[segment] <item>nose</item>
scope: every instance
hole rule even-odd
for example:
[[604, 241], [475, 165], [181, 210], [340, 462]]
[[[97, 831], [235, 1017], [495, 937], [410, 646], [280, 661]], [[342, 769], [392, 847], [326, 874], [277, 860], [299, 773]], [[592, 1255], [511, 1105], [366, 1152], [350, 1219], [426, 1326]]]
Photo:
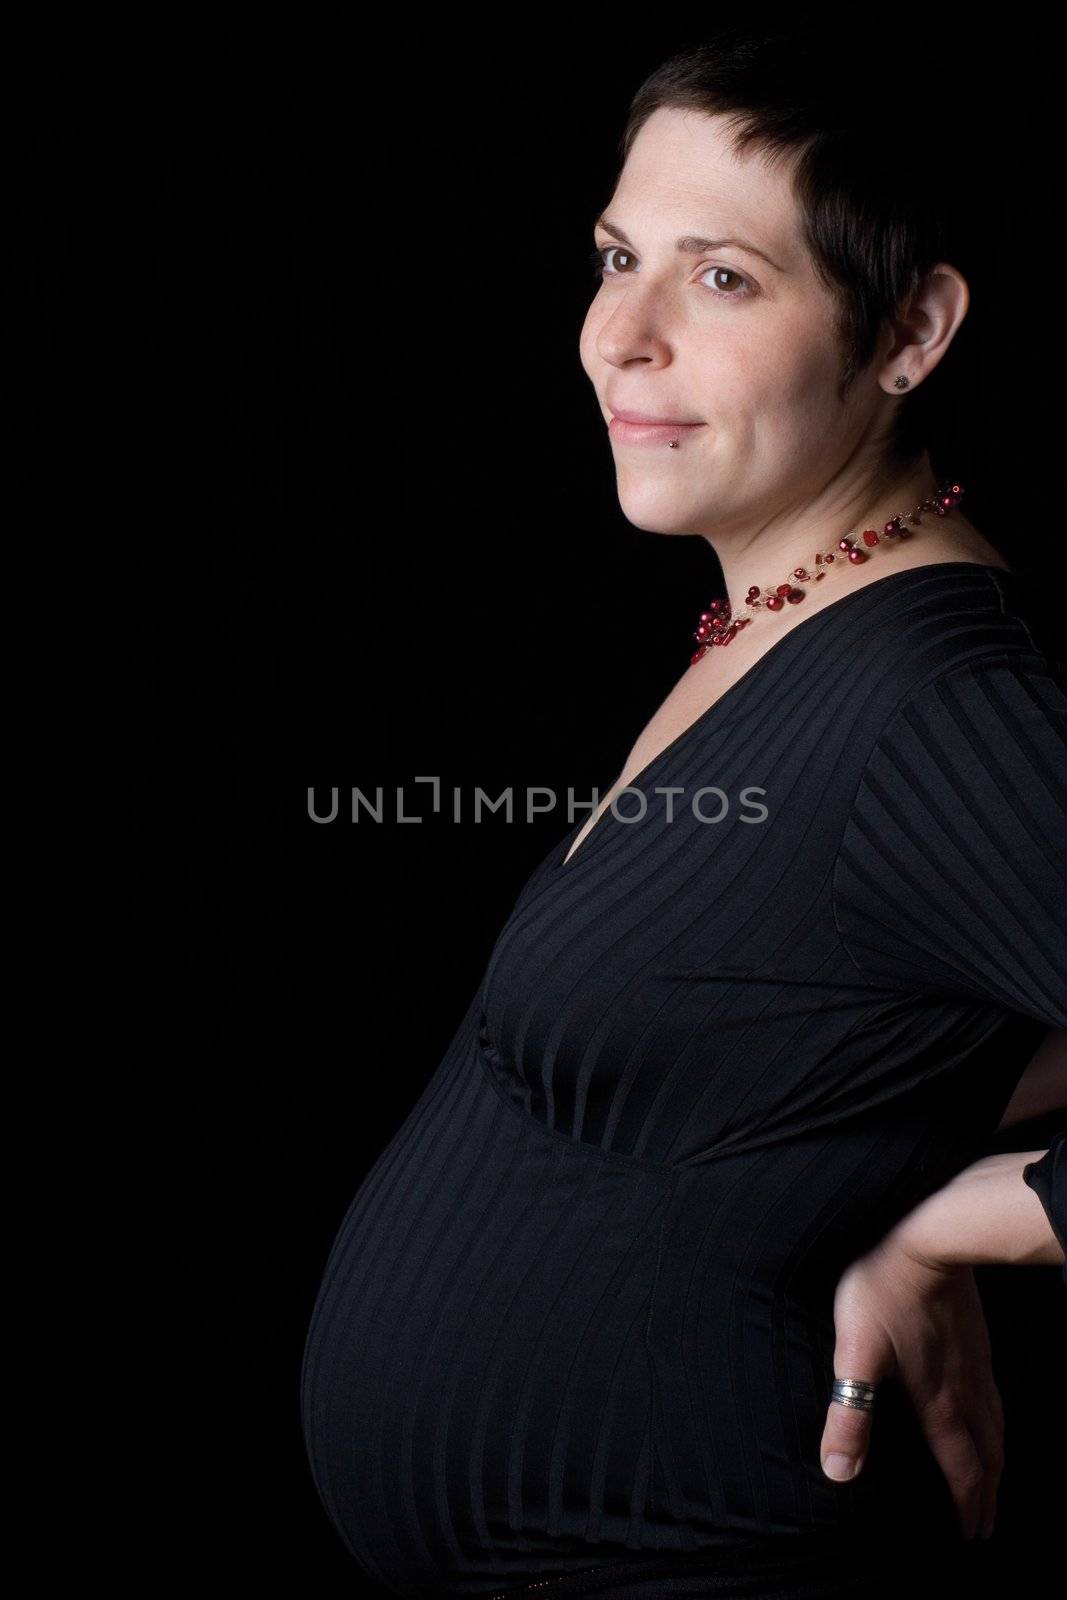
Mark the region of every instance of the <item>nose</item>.
[[595, 330], [594, 345], [599, 356], [611, 366], [622, 367], [634, 361], [660, 366], [669, 364], [671, 346], [664, 324], [664, 308], [650, 293], [628, 287]]

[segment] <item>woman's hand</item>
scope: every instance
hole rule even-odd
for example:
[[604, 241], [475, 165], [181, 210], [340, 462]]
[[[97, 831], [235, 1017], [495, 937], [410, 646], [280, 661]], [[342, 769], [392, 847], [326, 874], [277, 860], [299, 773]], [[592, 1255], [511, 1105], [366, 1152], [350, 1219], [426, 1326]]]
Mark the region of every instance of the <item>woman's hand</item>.
[[[892, 1375], [905, 1387], [916, 1409], [924, 1433], [951, 1489], [965, 1539], [991, 1536], [1003, 1461], [1004, 1420], [1001, 1398], [993, 1379], [988, 1329], [972, 1266], [940, 1264], [909, 1248], [902, 1233], [891, 1231], [875, 1248], [848, 1266], [836, 1288], [834, 1378], [859, 1378], [874, 1382]], [[862, 1469], [872, 1426], [877, 1426], [877, 1399], [870, 1413], [831, 1401], [819, 1453], [824, 1468], [834, 1478], [854, 1476]], [[858, 1463], [850, 1473], [835, 1471], [834, 1455]]]

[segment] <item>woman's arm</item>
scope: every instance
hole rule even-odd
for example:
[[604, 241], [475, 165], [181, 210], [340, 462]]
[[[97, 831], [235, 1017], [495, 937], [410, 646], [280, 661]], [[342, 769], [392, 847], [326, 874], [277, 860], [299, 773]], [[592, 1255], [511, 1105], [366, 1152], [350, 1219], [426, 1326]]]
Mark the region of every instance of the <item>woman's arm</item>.
[[1048, 1031], [1021, 1077], [998, 1126], [998, 1132], [1017, 1123], [1058, 1110], [1067, 1110], [1067, 1029], [1055, 1028]]
[[[849, 1266], [838, 1282], [834, 1302], [836, 1337], [833, 1364], [835, 1378], [862, 1377], [876, 1384], [887, 1375], [896, 1376], [911, 1398], [927, 1441], [942, 1469], [959, 1512], [965, 1537], [992, 1532], [998, 1486], [1003, 1464], [1003, 1406], [992, 1375], [992, 1352], [973, 1267], [980, 1264], [1059, 1265], [1067, 1282], [1067, 1232], [1062, 1225], [1066, 1133], [1054, 1133], [1049, 1150], [990, 1154], [971, 1164], [899, 1221], [870, 1251]], [[835, 1479], [847, 1479], [863, 1469], [874, 1415], [830, 1401], [820, 1451], [825, 1473]], [[1038, 1162], [1048, 1169], [1036, 1189], [1023, 1172]]]
[[993, 1154], [982, 1157], [924, 1200], [891, 1229], [881, 1243], [888, 1249], [898, 1247], [913, 1259], [933, 1269], [990, 1264], [1025, 1265], [1063, 1265], [1066, 1257], [1039, 1196], [1023, 1179], [1023, 1167], [1044, 1157], [1045, 1150]]

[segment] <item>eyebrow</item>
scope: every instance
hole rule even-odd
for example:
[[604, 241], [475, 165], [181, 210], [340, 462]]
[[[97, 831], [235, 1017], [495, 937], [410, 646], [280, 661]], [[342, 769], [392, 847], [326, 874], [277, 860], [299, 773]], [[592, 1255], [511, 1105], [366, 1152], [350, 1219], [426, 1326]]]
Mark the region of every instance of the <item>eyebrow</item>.
[[[689, 254], [699, 254], [706, 250], [732, 245], [757, 256], [764, 260], [778, 272], [785, 270], [763, 251], [754, 245], [741, 239], [731, 238], [709, 239], [686, 234], [675, 241], [675, 250]], [[598, 217], [593, 225], [594, 231], [598, 227], [610, 233], [624, 245], [631, 249], [636, 249], [632, 242], [618, 225], [605, 217]]]

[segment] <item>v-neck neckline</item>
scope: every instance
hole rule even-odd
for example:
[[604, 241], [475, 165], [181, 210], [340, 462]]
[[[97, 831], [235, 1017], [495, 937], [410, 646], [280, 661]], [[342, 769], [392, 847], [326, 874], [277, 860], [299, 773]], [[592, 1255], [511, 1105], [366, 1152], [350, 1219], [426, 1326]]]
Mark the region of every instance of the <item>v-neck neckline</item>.
[[[696, 732], [704, 727], [751, 679], [758, 670], [797, 636], [842, 606], [858, 600], [887, 584], [906, 578], [929, 573], [936, 569], [971, 570], [997, 574], [1002, 578], [1015, 578], [1015, 570], [990, 564], [958, 560], [945, 562], [929, 562], [884, 575], [844, 595], [797, 623], [771, 645], [718, 697], [641, 768], [618, 793], [638, 788], [663, 761], [674, 753]], [[576, 867], [607, 817], [612, 814], [610, 802], [571, 857], [567, 859], [576, 838], [588, 819], [584, 819], [566, 838], [561, 855], [556, 857], [555, 871], [562, 873]]]

